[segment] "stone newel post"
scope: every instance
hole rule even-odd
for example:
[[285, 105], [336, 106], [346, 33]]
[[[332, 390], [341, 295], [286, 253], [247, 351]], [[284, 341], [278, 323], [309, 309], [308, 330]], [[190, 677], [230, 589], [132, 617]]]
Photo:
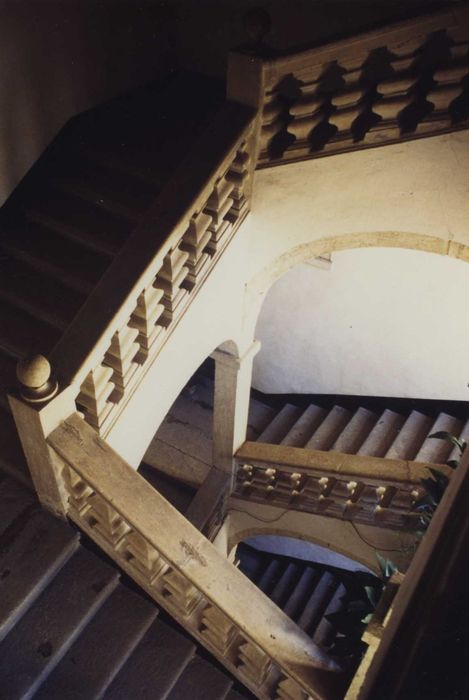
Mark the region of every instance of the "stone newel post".
[[223, 349], [217, 349], [212, 355], [215, 361], [214, 415], [213, 422], [213, 465], [218, 469], [234, 476], [233, 457], [236, 451], [246, 439], [253, 360], [260, 347], [259, 341], [254, 341], [245, 353], [240, 356]]
[[55, 452], [50, 449], [47, 443], [47, 436], [64, 420], [76, 410], [71, 389], [70, 387], [59, 393], [58, 382], [53, 376], [48, 360], [41, 354], [19, 361], [17, 368], [17, 377], [19, 384], [18, 392], [8, 397], [22, 446], [36, 491], [41, 502], [47, 509], [58, 516], [65, 517], [67, 512], [67, 499], [62, 476], [62, 464]]

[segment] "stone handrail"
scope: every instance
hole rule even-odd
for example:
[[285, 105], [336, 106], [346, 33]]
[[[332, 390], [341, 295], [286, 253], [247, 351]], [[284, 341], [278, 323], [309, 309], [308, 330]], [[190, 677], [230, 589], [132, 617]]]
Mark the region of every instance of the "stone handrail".
[[129, 575], [259, 698], [332, 700], [343, 696], [343, 677], [337, 664], [327, 657], [308, 636], [226, 559], [215, 548], [196, 528], [114, 452], [78, 414], [73, 414], [48, 436], [47, 443], [61, 464], [62, 487], [68, 496], [68, 516], [85, 532]]
[[253, 168], [253, 110], [228, 101], [148, 211], [53, 351], [49, 359], [62, 388], [72, 385], [76, 387], [78, 408], [93, 427], [105, 434], [160, 349], [167, 339], [248, 212]]
[[445, 465], [428, 465], [417, 462], [329, 452], [256, 442], [245, 442], [236, 454], [237, 471], [234, 495], [239, 498], [289, 509], [321, 514], [394, 529], [414, 529], [419, 527], [420, 517], [414, 509], [416, 502], [425, 492], [421, 480], [430, 476], [428, 466], [435, 467], [450, 477], [452, 469]]
[[[447, 614], [452, 601], [454, 606], [454, 589], [461, 589], [461, 572], [467, 570], [467, 551], [469, 540], [469, 520], [467, 516], [467, 504], [469, 496], [469, 453], [465, 453], [455, 471], [439, 505], [404, 577], [400, 582], [389, 612], [378, 630], [367, 630], [364, 636], [369, 648], [346, 695], [346, 700], [391, 700], [399, 697], [411, 697], [405, 685], [409, 680], [415, 689], [415, 675], [418, 661], [422, 652], [435, 642], [435, 632], [439, 630], [438, 625]], [[434, 663], [436, 657], [433, 653], [430, 660]]]
[[[289, 55], [265, 58], [235, 52], [231, 56], [229, 93], [262, 111], [258, 162], [263, 165], [318, 156], [440, 133], [459, 128], [467, 128], [469, 124], [468, 76], [469, 72], [469, 10], [467, 5], [397, 23], [332, 43]], [[244, 71], [245, 78], [243, 83], [237, 77], [240, 70]]]

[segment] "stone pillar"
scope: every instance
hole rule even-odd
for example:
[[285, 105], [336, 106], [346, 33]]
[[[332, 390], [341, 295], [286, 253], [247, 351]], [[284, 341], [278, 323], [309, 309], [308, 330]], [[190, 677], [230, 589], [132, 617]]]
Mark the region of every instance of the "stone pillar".
[[17, 368], [17, 376], [19, 383], [19, 392], [9, 396], [9, 401], [25, 456], [38, 497], [44, 507], [56, 515], [65, 518], [67, 511], [67, 497], [61, 472], [63, 464], [58, 456], [47, 444], [47, 436], [64, 420], [76, 410], [71, 386], [59, 393], [58, 383], [52, 374], [50, 365], [47, 359], [39, 354], [25, 360], [20, 361]]
[[253, 360], [260, 347], [259, 341], [254, 341], [250, 347], [240, 356], [224, 349], [219, 348], [212, 355], [215, 361], [214, 413], [213, 422], [213, 463], [214, 467], [233, 476], [233, 455], [240, 446], [246, 439]]

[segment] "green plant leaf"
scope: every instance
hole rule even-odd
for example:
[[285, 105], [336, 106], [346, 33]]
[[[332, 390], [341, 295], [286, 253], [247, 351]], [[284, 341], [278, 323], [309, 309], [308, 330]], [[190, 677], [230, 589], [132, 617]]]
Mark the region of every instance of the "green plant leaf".
[[390, 560], [384, 557], [377, 553], [376, 555], [378, 560], [383, 577], [386, 582], [390, 578], [392, 574], [397, 572], [398, 570], [397, 566]]
[[430, 467], [430, 471], [434, 478], [437, 483], [445, 490], [449, 483], [449, 478], [439, 470]]
[[376, 588], [371, 586], [365, 586], [365, 591], [369, 602], [371, 606], [375, 609], [380, 597], [382, 591], [378, 592]]
[[439, 431], [432, 434], [427, 437], [445, 440], [451, 444], [459, 449], [462, 454], [465, 449], [466, 445], [465, 441], [458, 438], [452, 435], [446, 431]]

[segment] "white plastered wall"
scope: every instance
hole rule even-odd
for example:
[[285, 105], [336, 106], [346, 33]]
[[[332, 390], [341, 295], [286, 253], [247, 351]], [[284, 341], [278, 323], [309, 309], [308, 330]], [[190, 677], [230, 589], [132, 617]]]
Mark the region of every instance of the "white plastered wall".
[[301, 263], [281, 277], [268, 292], [257, 323], [256, 335], [263, 346], [255, 361], [252, 386], [267, 393], [340, 394], [462, 400], [469, 400], [469, 333], [464, 319], [466, 302], [469, 297], [469, 276], [466, 262], [421, 251], [371, 248], [338, 252], [328, 270]]
[[252, 342], [258, 317], [265, 295], [275, 281], [296, 265], [324, 253], [357, 248], [384, 247], [420, 250], [469, 261], [469, 130], [261, 170], [256, 174], [252, 212], [222, 256], [216, 267], [173, 333], [170, 339], [106, 439], [131, 464], [138, 465], [153, 435], [184, 384], [208, 354], [224, 341], [234, 340], [242, 352]]

